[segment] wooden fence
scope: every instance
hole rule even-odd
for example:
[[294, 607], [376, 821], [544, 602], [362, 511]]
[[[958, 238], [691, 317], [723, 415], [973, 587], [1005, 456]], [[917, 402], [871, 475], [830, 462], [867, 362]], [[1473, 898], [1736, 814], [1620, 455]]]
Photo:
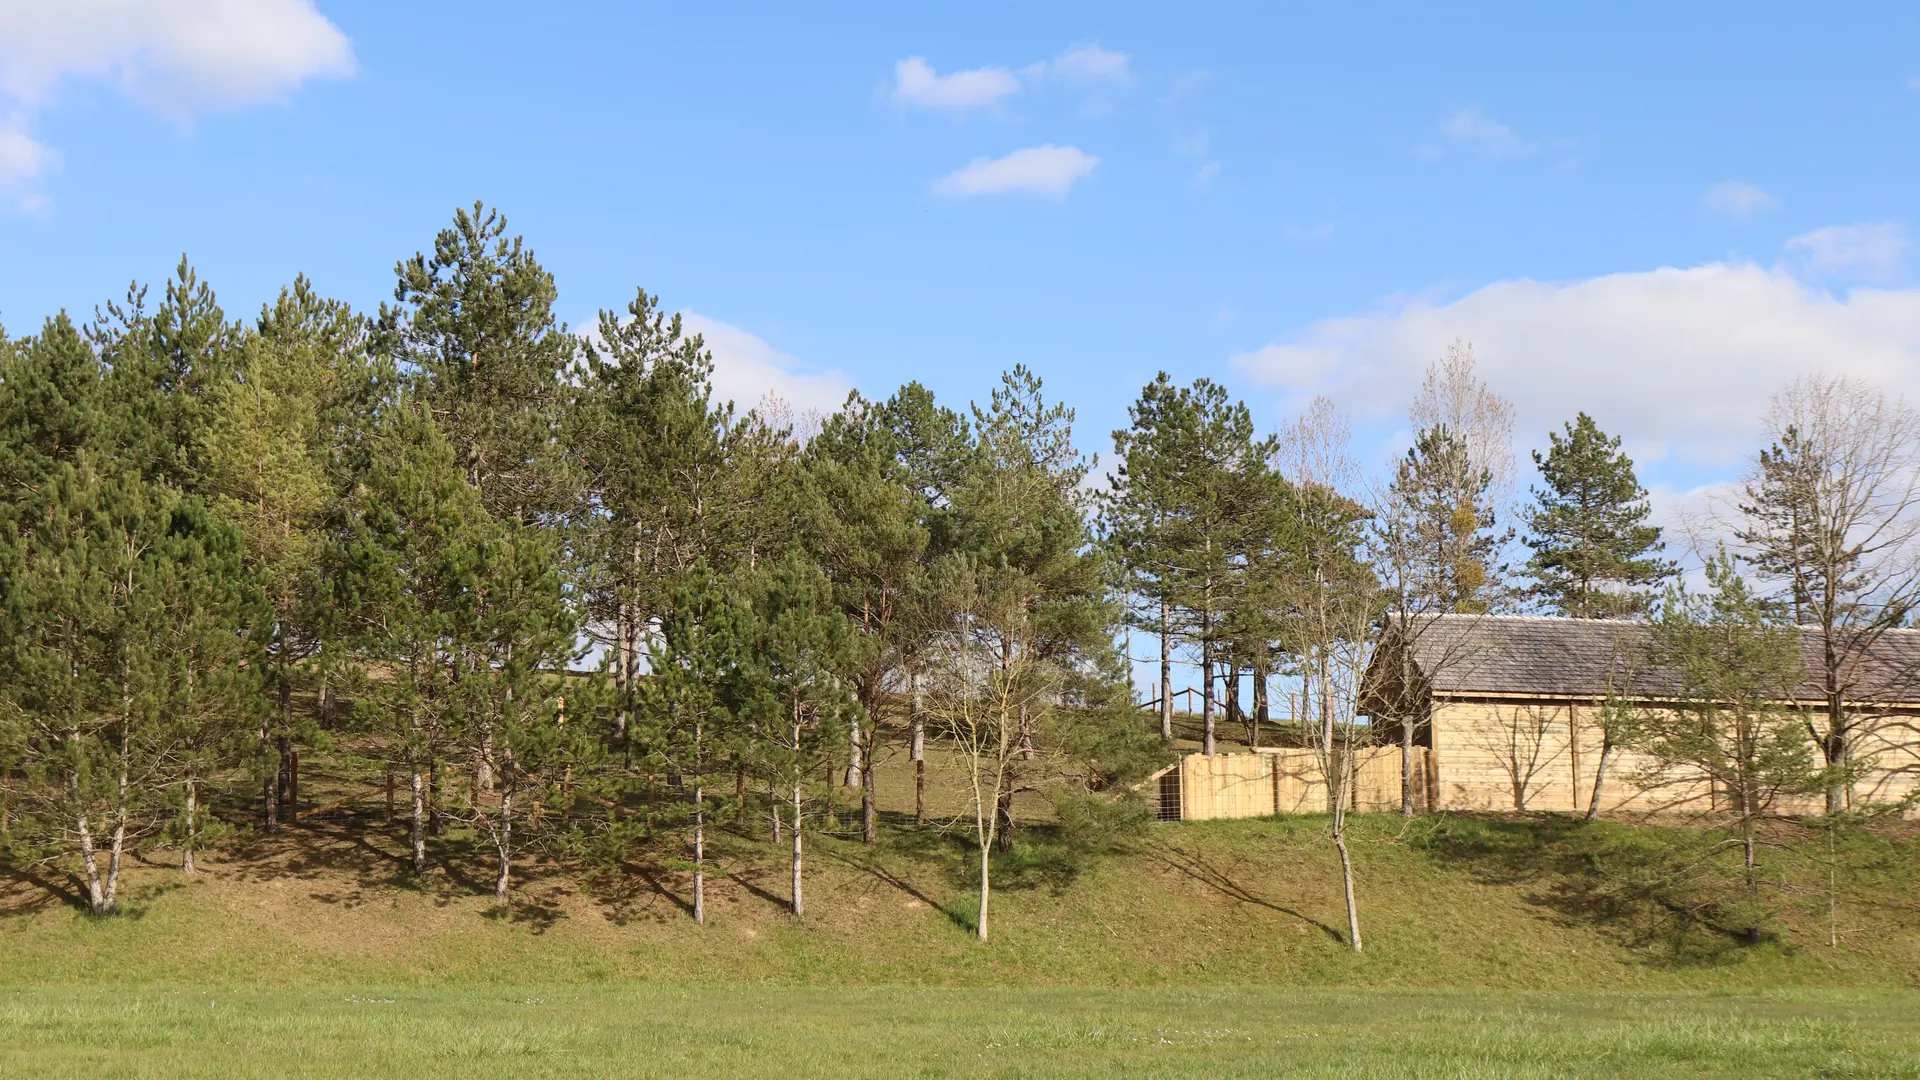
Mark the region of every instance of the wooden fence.
[[[1143, 786], [1158, 820], [1205, 820], [1258, 817], [1282, 813], [1312, 813], [1330, 810], [1324, 773], [1313, 749], [1278, 748], [1238, 754], [1190, 755], [1152, 775]], [[1350, 761], [1349, 807], [1361, 811], [1388, 811], [1400, 809], [1402, 793], [1401, 750], [1397, 747], [1372, 747], [1358, 750]], [[1429, 808], [1429, 762], [1426, 748], [1414, 747], [1414, 794], [1417, 807]]]

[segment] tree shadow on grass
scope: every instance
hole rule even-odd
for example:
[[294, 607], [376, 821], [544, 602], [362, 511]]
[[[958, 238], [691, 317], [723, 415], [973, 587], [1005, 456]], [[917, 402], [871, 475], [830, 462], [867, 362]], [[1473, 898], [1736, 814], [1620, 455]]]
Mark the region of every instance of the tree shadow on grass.
[[88, 905], [75, 883], [65, 883], [31, 868], [0, 862], [0, 875], [8, 884], [0, 890], [0, 918], [30, 915], [55, 904], [61, 904], [79, 911], [87, 911]]
[[1591, 824], [1568, 814], [1452, 814], [1427, 819], [1407, 836], [1408, 845], [1468, 874], [1483, 884], [1519, 890], [1526, 901], [1561, 926], [1595, 929], [1633, 950], [1646, 963], [1675, 968], [1714, 966], [1737, 960], [1761, 946], [1782, 944], [1782, 939], [1753, 904], [1712, 868], [1713, 837], [1707, 830], [1623, 825], [1604, 821]]
[[483, 918], [493, 921], [528, 926], [536, 936], [545, 933], [566, 917], [553, 892], [538, 896], [524, 887], [513, 892], [511, 901], [504, 905], [496, 904], [483, 912]]
[[835, 851], [827, 852], [827, 858], [839, 864], [868, 875], [877, 881], [939, 912], [961, 929], [971, 932], [976, 930], [975, 916], [936, 901], [923, 890], [884, 863], [882, 853], [864, 849], [854, 854]]
[[1144, 852], [1165, 867], [1241, 903], [1262, 907], [1298, 920], [1319, 930], [1335, 943], [1346, 944], [1346, 936], [1338, 929], [1296, 909], [1263, 897], [1242, 883], [1231, 869], [1225, 868], [1206, 856], [1169, 843], [1155, 842], [1143, 847]]

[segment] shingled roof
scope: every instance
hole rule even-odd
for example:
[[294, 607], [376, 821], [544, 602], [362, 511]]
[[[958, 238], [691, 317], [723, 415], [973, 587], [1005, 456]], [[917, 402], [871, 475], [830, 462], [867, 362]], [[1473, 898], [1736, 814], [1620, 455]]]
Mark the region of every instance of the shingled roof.
[[[1644, 622], [1525, 616], [1445, 615], [1420, 624], [1415, 634], [1414, 659], [1421, 676], [1436, 696], [1511, 695], [1590, 699], [1614, 694], [1639, 698], [1670, 697], [1681, 690], [1677, 673], [1660, 668], [1649, 656], [1650, 627]], [[1890, 630], [1859, 652], [1844, 680], [1852, 701], [1920, 704], [1920, 630]], [[1801, 630], [1804, 667], [1810, 677], [1821, 669], [1822, 639], [1818, 629]], [[1807, 678], [1796, 691], [1795, 699], [1812, 702], [1825, 700], [1817, 678]]]

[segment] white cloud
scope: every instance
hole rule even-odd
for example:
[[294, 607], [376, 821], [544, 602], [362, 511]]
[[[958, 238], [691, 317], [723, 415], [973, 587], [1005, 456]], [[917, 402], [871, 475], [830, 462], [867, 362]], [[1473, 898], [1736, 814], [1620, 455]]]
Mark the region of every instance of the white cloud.
[[1295, 337], [1234, 358], [1237, 368], [1298, 400], [1323, 392], [1365, 419], [1387, 423], [1405, 410], [1427, 365], [1457, 336], [1473, 343], [1484, 379], [1516, 402], [1516, 439], [1524, 446], [1583, 410], [1624, 439], [1637, 459], [1650, 462], [1669, 457], [1698, 466], [1723, 467], [1751, 452], [1766, 399], [1791, 377], [1812, 370], [1854, 375], [1920, 400], [1920, 290], [1857, 289], [1841, 297], [1806, 284], [1784, 269], [1744, 264], [1712, 264], [1693, 268], [1624, 273], [1559, 284], [1521, 279], [1492, 283], [1450, 303], [1414, 300], [1378, 312], [1323, 320]]
[[351, 75], [355, 66], [349, 40], [307, 0], [13, 0], [0, 0], [0, 91], [31, 106], [42, 103], [64, 77], [76, 76], [111, 80], [134, 101], [171, 113], [275, 99], [314, 77]]
[[1209, 187], [1222, 168], [1222, 164], [1217, 161], [1211, 161], [1201, 166], [1196, 172], [1193, 181], [1196, 187], [1203, 188]]
[[1442, 146], [1425, 145], [1416, 149], [1416, 155], [1431, 158], [1443, 157], [1449, 148], [1497, 161], [1543, 158], [1562, 164], [1577, 164], [1591, 149], [1589, 142], [1581, 138], [1558, 137], [1538, 139], [1524, 137], [1508, 124], [1496, 120], [1479, 108], [1458, 108], [1447, 116], [1440, 127]]
[[893, 99], [900, 106], [963, 111], [992, 104], [1019, 91], [1022, 86], [1014, 73], [1004, 68], [986, 67], [939, 75], [924, 57], [914, 56], [896, 63]]
[[110, 83], [132, 101], [180, 121], [201, 110], [277, 100], [311, 78], [351, 76], [355, 63], [349, 39], [306, 0], [0, 0], [0, 100], [8, 118], [0, 124], [0, 189], [17, 190], [45, 174], [57, 159], [53, 151], [36, 143], [30, 133], [32, 117], [51, 102], [62, 82], [78, 79]]
[[1093, 171], [1100, 159], [1071, 146], [1061, 147], [1049, 144], [1018, 150], [998, 159], [979, 158], [934, 183], [935, 194], [958, 197], [997, 194], [1034, 194], [1062, 198], [1073, 184]]
[[1055, 79], [1090, 87], [1098, 85], [1120, 85], [1131, 81], [1130, 58], [1127, 54], [1103, 48], [1094, 42], [1072, 45], [1055, 58], [1026, 65], [1017, 72], [1005, 67], [991, 66], [939, 74], [925, 57], [913, 56], [896, 62], [892, 99], [899, 106], [962, 112], [992, 105], [1023, 91], [1023, 78], [1028, 85]]
[[1443, 125], [1443, 133], [1451, 142], [1472, 148], [1488, 156], [1496, 158], [1511, 158], [1530, 152], [1529, 144], [1522, 140], [1510, 126], [1496, 121], [1477, 108], [1463, 108], [1455, 111]]
[[12, 190], [14, 186], [34, 181], [58, 165], [58, 153], [35, 140], [25, 132], [14, 126], [0, 126], [0, 191]]
[[1778, 199], [1755, 185], [1743, 182], [1730, 180], [1717, 183], [1709, 188], [1704, 199], [1707, 209], [1736, 222], [1745, 222], [1762, 212], [1776, 208], [1780, 204]]
[[816, 412], [829, 415], [839, 409], [853, 385], [841, 371], [817, 369], [781, 351], [750, 332], [720, 320], [689, 311], [682, 313], [687, 332], [700, 334], [714, 358], [713, 386], [716, 398], [733, 400], [742, 410], [757, 406], [769, 393], [787, 402], [796, 413]]
[[1898, 273], [1909, 243], [1906, 227], [1898, 221], [1880, 221], [1819, 228], [1790, 238], [1785, 245], [1788, 252], [1801, 258], [1809, 270], [1817, 274], [1847, 274], [1870, 280], [1886, 280]]
[[1130, 58], [1128, 54], [1106, 49], [1095, 43], [1084, 43], [1073, 45], [1053, 60], [1030, 66], [1028, 72], [1036, 77], [1050, 75], [1087, 82], [1102, 82], [1125, 83], [1131, 80]]

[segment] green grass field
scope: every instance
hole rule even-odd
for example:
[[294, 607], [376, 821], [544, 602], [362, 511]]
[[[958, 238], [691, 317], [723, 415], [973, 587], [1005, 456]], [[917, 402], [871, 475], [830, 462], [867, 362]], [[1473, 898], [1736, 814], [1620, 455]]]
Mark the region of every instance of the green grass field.
[[1809, 992], [1749, 996], [1295, 991], [1260, 988], [1099, 991], [783, 987], [575, 987], [503, 990], [381, 990], [362, 987], [275, 991], [188, 989], [14, 991], [0, 995], [0, 1075], [12, 1077], [426, 1078], [663, 1077], [1424, 1077], [1920, 1077], [1920, 1000], [1905, 994]]
[[[262, 837], [243, 830], [202, 859], [206, 873], [185, 879], [166, 850], [148, 851], [128, 872], [123, 912], [100, 920], [80, 913], [64, 878], [15, 868], [0, 883], [0, 1077], [980, 1076], [1357, 1076], [1361, 1077], [1800, 1076], [1920, 1078], [1920, 830], [1899, 825], [1853, 836], [1830, 853], [1817, 833], [1780, 822], [1755, 889], [1692, 857], [1687, 830], [1549, 816], [1355, 817], [1353, 846], [1367, 952], [1349, 950], [1335, 860], [1319, 817], [1150, 826], [1092, 846], [1073, 842], [1035, 805], [1018, 851], [998, 861], [994, 940], [971, 937], [973, 884], [963, 836], [907, 826], [894, 803], [875, 847], [844, 833], [810, 841], [808, 919], [787, 916], [784, 850], [747, 824], [716, 832], [708, 926], [687, 918], [688, 881], [667, 838], [616, 869], [530, 861], [511, 909], [495, 906], [482, 854], [457, 834], [435, 845], [436, 870], [416, 879], [404, 864], [401, 824], [364, 801]], [[911, 790], [896, 770], [882, 790]]]

